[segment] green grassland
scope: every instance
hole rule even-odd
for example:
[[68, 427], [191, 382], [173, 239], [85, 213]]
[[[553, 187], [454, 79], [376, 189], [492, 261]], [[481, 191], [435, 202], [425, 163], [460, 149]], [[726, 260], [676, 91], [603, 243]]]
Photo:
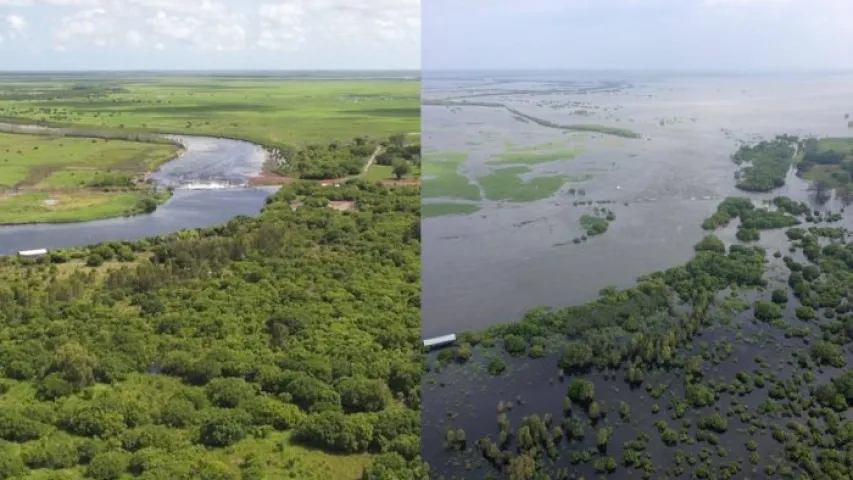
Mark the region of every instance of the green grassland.
[[80, 190], [56, 193], [32, 192], [13, 194], [0, 194], [0, 224], [55, 223], [79, 222], [137, 214], [138, 208], [143, 199], [154, 197], [149, 193], [140, 191], [116, 192], [107, 192], [85, 189]]
[[537, 177], [525, 181], [520, 176], [532, 172], [527, 166], [503, 168], [496, 170], [490, 174], [477, 179], [484, 189], [486, 198], [490, 200], [501, 200], [513, 202], [529, 202], [543, 199], [553, 196], [566, 182], [566, 178], [558, 175]]
[[533, 165], [561, 160], [569, 160], [575, 158], [581, 151], [574, 149], [561, 149], [549, 151], [542, 151], [542, 149], [535, 148], [527, 150], [512, 150], [501, 154], [488, 160], [487, 163], [494, 165], [507, 165], [511, 164], [526, 165]]
[[135, 178], [141, 177], [176, 156], [179, 146], [127, 141], [10, 134], [0, 133], [0, 188], [14, 188], [29, 187], [41, 189], [72, 188], [85, 187], [90, 182], [110, 173]]
[[[394, 167], [390, 165], [384, 165], [372, 164], [364, 176], [364, 180], [371, 181], [394, 180], [397, 178], [393, 172]], [[403, 177], [403, 179], [414, 179], [419, 178], [420, 174], [418, 169], [416, 168], [411, 170], [408, 174]]]
[[440, 216], [469, 215], [475, 213], [480, 210], [480, 206], [476, 204], [466, 203], [440, 202], [434, 203], [426, 203], [422, 205], [421, 215], [423, 218], [427, 218]]
[[138, 185], [135, 181], [177, 155], [179, 149], [177, 145], [111, 140], [0, 133], [0, 189], [7, 192], [0, 194], [0, 224], [77, 222], [148, 212], [169, 197], [165, 192], [156, 194], [146, 187]]
[[348, 141], [360, 136], [386, 137], [394, 134], [420, 131], [420, 83], [415, 81], [387, 80], [301, 80], [261, 78], [170, 77], [159, 79], [126, 79], [111, 81], [78, 81], [50, 80], [0, 84], [7, 93], [0, 96], [0, 118], [35, 121], [59, 125], [218, 136], [241, 139], [268, 146], [293, 146], [334, 141]]
[[423, 161], [423, 172], [424, 177], [422, 192], [423, 197], [447, 197], [477, 201], [481, 199], [480, 188], [469, 179], [458, 171], [467, 158], [467, 154], [455, 152], [444, 152], [426, 155]]

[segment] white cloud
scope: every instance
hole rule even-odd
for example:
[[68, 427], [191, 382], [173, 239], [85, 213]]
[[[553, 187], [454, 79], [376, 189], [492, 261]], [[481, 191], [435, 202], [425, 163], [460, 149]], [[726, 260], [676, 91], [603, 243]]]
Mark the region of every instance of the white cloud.
[[[41, 48], [50, 48], [60, 45], [72, 50], [88, 46], [143, 49], [188, 48], [199, 51], [237, 51], [241, 50], [307, 52], [366, 51], [374, 47], [382, 50], [409, 51], [408, 58], [420, 55], [420, 0], [0, 0], [0, 7], [15, 6], [34, 14], [26, 13], [32, 24], [29, 29], [49, 34], [33, 38], [33, 42], [44, 42], [46, 38], [53, 41]], [[7, 38], [12, 36], [7, 32], [3, 32]]]
[[6, 22], [11, 32], [22, 35], [26, 33], [28, 26], [27, 20], [18, 15], [12, 14], [6, 16]]
[[263, 48], [278, 49], [297, 49], [301, 44], [313, 42], [326, 42], [349, 46], [366, 42], [405, 42], [409, 45], [417, 45], [420, 37], [420, 0], [292, 0], [285, 3], [280, 2], [263, 4], [258, 9], [261, 30], [257, 44]]
[[132, 31], [127, 32], [125, 36], [126, 40], [132, 45], [137, 46], [141, 44], [143, 40], [143, 36], [139, 32], [135, 30], [130, 30]]

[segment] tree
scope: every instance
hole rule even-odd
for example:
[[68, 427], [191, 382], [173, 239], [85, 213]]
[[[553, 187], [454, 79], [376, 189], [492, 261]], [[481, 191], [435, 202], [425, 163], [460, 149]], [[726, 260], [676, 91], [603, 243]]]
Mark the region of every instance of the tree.
[[405, 161], [399, 161], [394, 164], [393, 168], [393, 172], [397, 179], [399, 180], [406, 176], [406, 175], [410, 173], [411, 169], [410, 165]]
[[383, 410], [392, 400], [391, 393], [386, 383], [380, 380], [372, 380], [362, 376], [340, 378], [336, 384], [336, 390], [340, 393], [341, 403], [345, 411], [350, 413], [359, 412], [375, 412]]
[[591, 347], [587, 342], [571, 341], [564, 348], [559, 363], [559, 367], [565, 371], [580, 370], [588, 368], [591, 364], [593, 356], [593, 352]]
[[208, 413], [208, 418], [201, 424], [199, 439], [202, 444], [212, 447], [224, 447], [232, 445], [242, 439], [246, 434], [246, 425], [251, 421], [247, 413], [238, 410], [220, 409], [214, 409]]
[[219, 378], [211, 381], [205, 388], [208, 397], [213, 405], [224, 408], [236, 408], [256, 395], [255, 387], [241, 378]]
[[583, 404], [587, 404], [592, 401], [595, 393], [595, 386], [591, 381], [581, 378], [577, 378], [572, 380], [568, 388], [568, 397], [575, 402]]
[[129, 459], [128, 455], [122, 452], [106, 452], [95, 455], [89, 464], [86, 470], [86, 477], [98, 480], [117, 480], [123, 475], [129, 464]]
[[526, 453], [520, 455], [511, 459], [507, 470], [508, 478], [510, 480], [534, 480], [536, 475], [536, 461], [531, 456]]
[[404, 147], [405, 143], [406, 135], [401, 133], [402, 134], [395, 134], [390, 136], [389, 139], [390, 144], [395, 147], [400, 148]]
[[57, 349], [52, 366], [52, 370], [62, 375], [62, 377], [76, 388], [82, 388], [94, 383], [94, 370], [97, 364], [96, 359], [81, 345], [75, 342], [71, 342], [61, 346]]

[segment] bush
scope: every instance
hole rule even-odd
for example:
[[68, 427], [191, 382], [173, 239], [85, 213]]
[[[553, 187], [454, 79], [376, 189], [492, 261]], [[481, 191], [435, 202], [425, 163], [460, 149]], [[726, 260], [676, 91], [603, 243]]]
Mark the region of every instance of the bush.
[[366, 451], [370, 444], [373, 436], [373, 425], [369, 414], [359, 414], [345, 415], [339, 412], [325, 412], [317, 414], [312, 414], [296, 428], [293, 438], [302, 443], [326, 450], [344, 453], [354, 453]]
[[255, 386], [240, 378], [218, 378], [213, 380], [204, 388], [209, 399], [214, 406], [225, 408], [235, 408], [256, 395]]
[[511, 355], [515, 356], [520, 355], [525, 353], [527, 348], [527, 344], [526, 340], [522, 337], [518, 335], [513, 334], [509, 334], [504, 337], [504, 347], [507, 352]]
[[757, 301], [754, 305], [754, 315], [757, 319], [768, 322], [782, 317], [782, 309], [778, 304], [764, 301]]
[[0, 447], [0, 480], [19, 478], [26, 472], [26, 466], [18, 453], [7, 447]]
[[224, 447], [232, 445], [243, 439], [246, 434], [246, 426], [250, 423], [251, 419], [247, 413], [239, 410], [221, 409], [213, 409], [208, 412], [208, 417], [203, 422], [200, 429], [199, 440], [202, 444], [212, 447]]
[[269, 425], [278, 430], [287, 430], [295, 427], [306, 418], [306, 414], [297, 406], [279, 401], [268, 397], [259, 396], [246, 403], [244, 407], [251, 416], [253, 424], [260, 425]]
[[706, 235], [699, 243], [694, 246], [695, 251], [708, 251], [720, 253], [726, 253], [725, 244], [719, 238], [714, 235]]
[[774, 289], [772, 293], [772, 302], [779, 304], [783, 304], [787, 303], [788, 299], [788, 294], [786, 290], [780, 289]]
[[89, 464], [85, 473], [86, 477], [98, 480], [115, 480], [119, 479], [129, 466], [129, 457], [126, 453], [118, 452], [105, 452], [95, 456]]
[[91, 254], [87, 259], [86, 265], [90, 267], [98, 267], [104, 264], [104, 260], [102, 256], [98, 254]]
[[361, 412], [375, 412], [383, 410], [393, 399], [390, 390], [385, 382], [381, 380], [370, 379], [360, 376], [353, 377], [343, 377], [336, 382], [336, 388], [340, 395], [341, 400], [341, 404], [346, 412], [350, 413]]

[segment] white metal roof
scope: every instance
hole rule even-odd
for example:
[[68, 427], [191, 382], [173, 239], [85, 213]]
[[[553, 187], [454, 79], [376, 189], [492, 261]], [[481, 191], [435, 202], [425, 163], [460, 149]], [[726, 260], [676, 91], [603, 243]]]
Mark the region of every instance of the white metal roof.
[[19, 255], [26, 256], [31, 256], [42, 255], [47, 253], [47, 249], [36, 249], [34, 250], [25, 250], [19, 251]]
[[425, 347], [429, 347], [453, 342], [457, 339], [455, 334], [449, 334], [444, 336], [434, 337], [429, 339], [425, 339], [423, 342]]

